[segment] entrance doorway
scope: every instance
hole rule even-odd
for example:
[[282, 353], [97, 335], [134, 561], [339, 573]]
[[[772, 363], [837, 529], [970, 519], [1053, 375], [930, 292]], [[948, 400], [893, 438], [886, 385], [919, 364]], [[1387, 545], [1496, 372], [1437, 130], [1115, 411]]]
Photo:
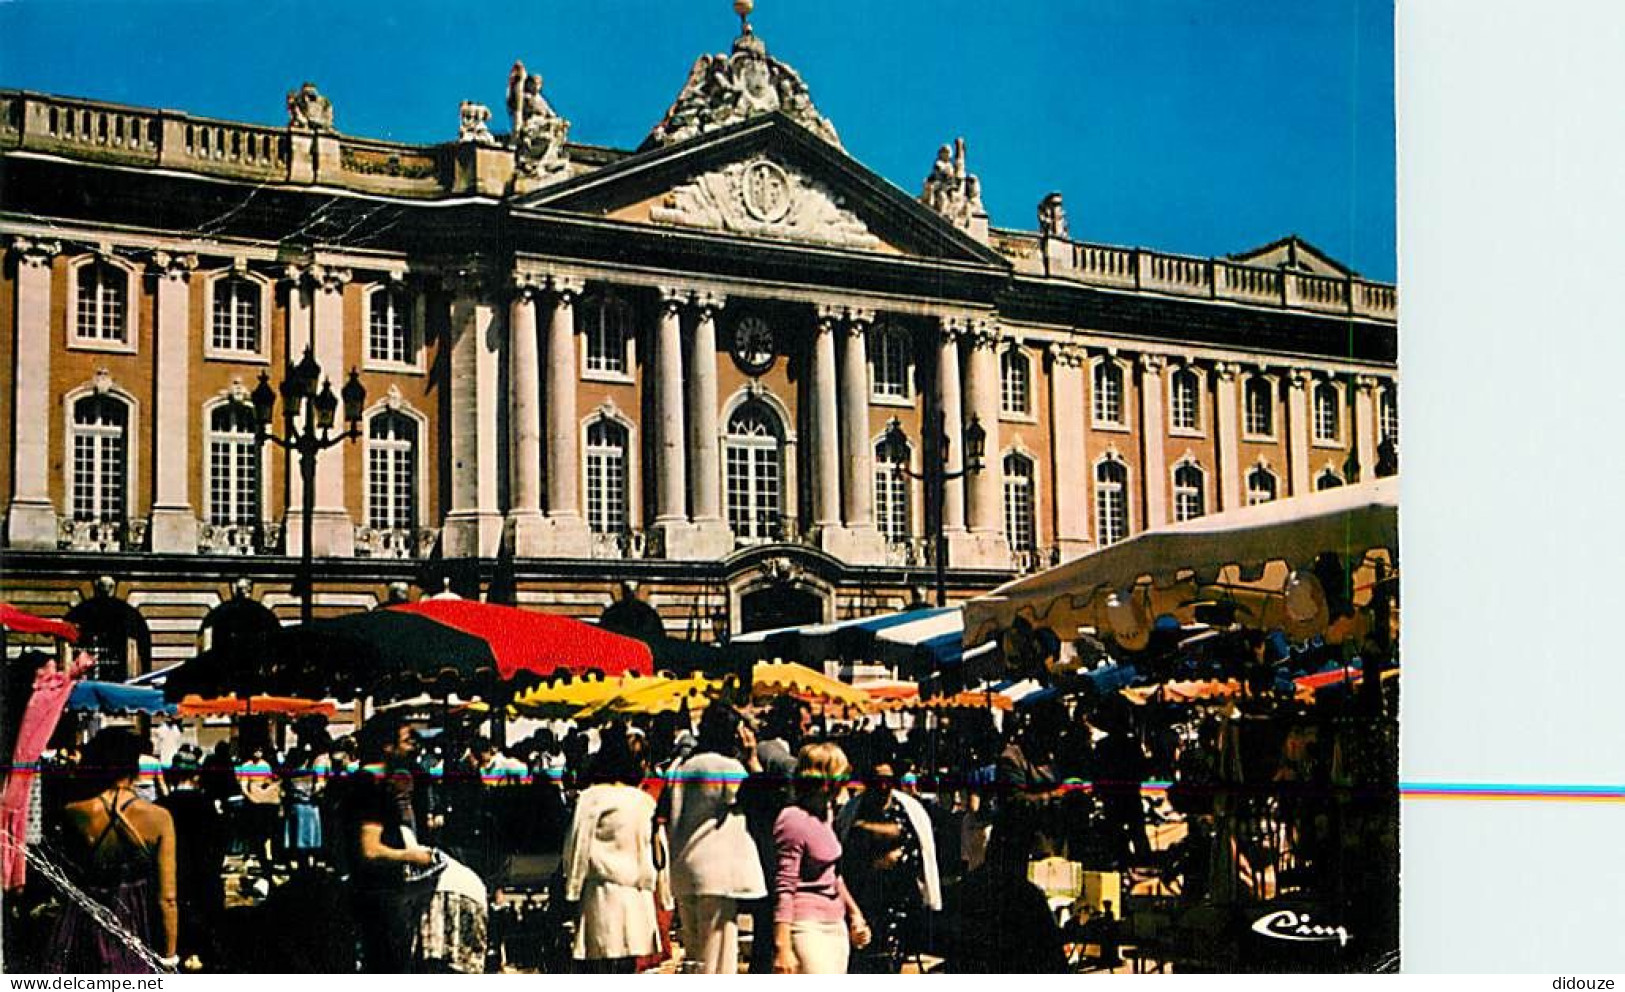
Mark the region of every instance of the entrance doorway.
[[741, 596], [740, 604], [741, 624], [739, 633], [822, 623], [824, 618], [823, 599], [815, 593], [788, 586], [774, 586]]

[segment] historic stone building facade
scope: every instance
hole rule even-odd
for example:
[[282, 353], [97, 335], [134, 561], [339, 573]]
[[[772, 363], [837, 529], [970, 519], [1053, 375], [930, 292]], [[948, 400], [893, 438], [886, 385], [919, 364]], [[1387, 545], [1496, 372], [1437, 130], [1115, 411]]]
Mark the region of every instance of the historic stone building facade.
[[53, 616], [73, 612], [131, 672], [189, 657], [217, 605], [245, 594], [289, 619], [300, 534], [298, 473], [281, 450], [256, 441], [250, 395], [264, 373], [274, 387], [308, 347], [337, 390], [353, 368], [368, 391], [360, 438], [320, 457], [313, 519], [319, 611], [338, 612], [441, 587], [595, 618], [630, 579], [676, 634], [698, 637], [902, 607], [931, 576], [921, 484], [894, 466], [920, 471], [934, 418], [947, 424], [949, 471], [965, 469], [965, 424], [986, 438], [982, 469], [949, 486], [943, 509], [951, 592], [958, 597], [1163, 523], [1346, 482], [1377, 472], [1381, 441], [1397, 438], [1395, 287], [1364, 280], [1294, 237], [1230, 258], [1194, 258], [1073, 240], [1059, 194], [1043, 200], [1036, 231], [991, 229], [962, 144], [942, 148], [917, 198], [853, 161], [800, 78], [746, 28], [729, 53], [701, 58], [669, 111], [635, 152], [573, 144], [535, 77], [516, 64], [510, 78], [510, 134], [493, 134], [488, 109], [465, 102], [455, 141], [416, 147], [349, 136], [336, 129], [334, 108], [309, 84], [288, 95], [288, 126], [274, 128], [18, 91], [0, 91], [0, 325], [3, 551], [0, 597]]

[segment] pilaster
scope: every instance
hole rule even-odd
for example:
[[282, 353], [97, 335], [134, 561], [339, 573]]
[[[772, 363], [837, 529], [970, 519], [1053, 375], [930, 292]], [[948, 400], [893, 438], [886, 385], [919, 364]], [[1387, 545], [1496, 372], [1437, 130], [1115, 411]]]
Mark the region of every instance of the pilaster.
[[1360, 480], [1376, 479], [1377, 450], [1378, 442], [1375, 412], [1376, 392], [1379, 386], [1379, 378], [1368, 375], [1359, 375], [1354, 378], [1355, 394], [1354, 398], [1355, 448]]
[[6, 544], [13, 549], [54, 549], [57, 545], [58, 518], [49, 490], [51, 402], [51, 359], [52, 353], [50, 308], [53, 258], [61, 251], [59, 242], [15, 237], [10, 246], [16, 257], [15, 346], [14, 354], [13, 491], [7, 514]]
[[699, 557], [687, 509], [686, 421], [684, 414], [684, 369], [682, 339], [682, 314], [693, 296], [688, 290], [663, 286], [659, 291], [661, 309], [654, 344], [652, 387], [654, 391], [655, 422], [652, 430], [656, 473], [656, 513], [653, 526], [666, 558], [682, 559]]
[[1233, 362], [1217, 362], [1213, 370], [1216, 385], [1215, 402], [1216, 409], [1217, 441], [1216, 449], [1220, 504], [1219, 508], [1221, 512], [1239, 508], [1244, 505], [1244, 468], [1241, 463], [1239, 420], [1240, 411], [1237, 388], [1239, 366]]
[[496, 556], [504, 527], [497, 494], [498, 416], [497, 377], [503, 319], [492, 297], [489, 277], [478, 260], [472, 259], [446, 276], [452, 295], [450, 307], [450, 423], [451, 499], [442, 534], [443, 555], [448, 558]]
[[1310, 435], [1308, 393], [1313, 381], [1313, 374], [1309, 369], [1293, 368], [1289, 372], [1287, 413], [1290, 495], [1297, 496], [1311, 491], [1310, 445], [1309, 440]]
[[[343, 300], [345, 288], [353, 277], [349, 268], [319, 264], [309, 267], [312, 289], [311, 332], [315, 359], [321, 367], [324, 383], [331, 383], [335, 394], [343, 387], [347, 368], [343, 321]], [[346, 465], [349, 443], [342, 443], [323, 451], [317, 459], [316, 482], [316, 504], [313, 523], [313, 554], [324, 557], [351, 557], [354, 553], [354, 523], [348, 512], [345, 494]]]
[[[968, 539], [960, 540], [956, 551], [950, 539], [951, 563], [957, 566], [1008, 568], [1012, 559], [1004, 529], [1002, 498], [1002, 446], [999, 420], [1000, 406], [1000, 380], [999, 349], [1003, 343], [1003, 333], [994, 321], [977, 319], [967, 325], [965, 335], [968, 344], [966, 378], [967, 421], [974, 416], [985, 433], [985, 453], [981, 471], [970, 473], [966, 479]], [[963, 448], [963, 430], [954, 436], [954, 445]]]
[[809, 391], [812, 450], [811, 454], [813, 507], [812, 522], [822, 547], [827, 532], [840, 527], [840, 489], [838, 401], [835, 339], [842, 316], [841, 310], [831, 307], [819, 307], [814, 337]]
[[540, 366], [537, 307], [545, 292], [545, 278], [526, 272], [515, 272], [509, 310], [509, 382], [511, 503], [506, 524], [509, 547], [516, 557], [535, 557], [541, 554], [540, 531], [542, 527], [542, 432]]
[[197, 256], [155, 252], [152, 261], [157, 280], [156, 353], [155, 379], [160, 385], [154, 395], [155, 490], [149, 533], [150, 547], [155, 553], [197, 553], [200, 521], [191, 496], [189, 446], [191, 425], [189, 389], [190, 323], [190, 278], [198, 263]]
[[1147, 530], [1161, 527], [1168, 522], [1167, 480], [1168, 470], [1164, 454], [1164, 427], [1163, 406], [1164, 402], [1163, 373], [1166, 367], [1166, 356], [1154, 354], [1140, 354], [1138, 364], [1140, 374], [1139, 391], [1141, 411], [1142, 473], [1145, 504], [1143, 519]]
[[547, 334], [545, 373], [546, 490], [547, 510], [542, 536], [543, 554], [553, 557], [584, 557], [590, 550], [591, 538], [580, 504], [580, 437], [576, 407], [578, 383], [574, 307], [584, 288], [583, 281], [554, 275], [548, 277], [551, 308]]
[[1047, 346], [1050, 363], [1050, 408], [1053, 470], [1049, 474], [1055, 517], [1056, 543], [1063, 561], [1075, 558], [1089, 549], [1090, 487], [1088, 483], [1088, 464], [1084, 378], [1085, 350], [1079, 345], [1058, 343]]
[[733, 537], [722, 511], [721, 472], [716, 317], [727, 301], [722, 295], [706, 293], [696, 296], [693, 302], [694, 322], [688, 362], [689, 407], [688, 411], [689, 447], [688, 470], [692, 501], [694, 537], [698, 558], [721, 558], [733, 549]]

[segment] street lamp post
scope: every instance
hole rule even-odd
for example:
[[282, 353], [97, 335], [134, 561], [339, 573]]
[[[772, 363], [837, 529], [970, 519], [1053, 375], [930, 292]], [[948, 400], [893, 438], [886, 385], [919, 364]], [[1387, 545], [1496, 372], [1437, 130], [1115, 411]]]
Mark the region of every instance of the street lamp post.
[[[946, 471], [951, 442], [946, 430], [944, 413], [939, 407], [927, 418], [927, 434], [922, 440], [922, 462], [925, 472], [917, 473], [901, 462], [893, 462], [893, 471], [925, 483], [925, 531], [932, 544], [937, 606], [947, 606], [946, 581], [947, 538], [944, 531], [943, 510], [947, 484], [981, 472], [985, 452], [986, 432], [974, 413], [965, 426], [966, 463], [960, 471]], [[884, 437], [887, 446], [895, 450], [906, 450], [907, 440], [898, 420], [894, 418], [889, 421]], [[936, 457], [932, 457], [934, 440]]]
[[[313, 618], [313, 520], [317, 456], [321, 452], [344, 441], [359, 439], [366, 392], [354, 368], [338, 396], [333, 392], [330, 380], [325, 380], [308, 344], [298, 365], [288, 364], [284, 380], [276, 390], [271, 387], [267, 373], [262, 372], [251, 397], [255, 413], [257, 439], [262, 443], [267, 440], [299, 456], [302, 487], [302, 537], [298, 589], [301, 599], [301, 621], [308, 624]], [[282, 400], [283, 430], [281, 436], [270, 431], [279, 392]], [[332, 433], [341, 399], [347, 428], [341, 433]]]

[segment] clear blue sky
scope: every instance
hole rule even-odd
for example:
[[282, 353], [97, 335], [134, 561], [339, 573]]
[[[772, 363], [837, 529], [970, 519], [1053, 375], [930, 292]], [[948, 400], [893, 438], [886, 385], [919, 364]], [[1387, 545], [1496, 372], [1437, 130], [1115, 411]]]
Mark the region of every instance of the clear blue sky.
[[[1061, 0], [995, 3], [966, 0], [759, 0], [753, 23], [772, 54], [797, 68], [855, 158], [915, 194], [940, 144], [963, 135], [995, 225], [1032, 229], [1038, 200], [1053, 189], [1064, 193], [1074, 238], [1206, 255], [1236, 252], [1294, 231], [1373, 279], [1396, 275], [1392, 0]], [[333, 100], [340, 131], [421, 143], [451, 139], [462, 98], [487, 103], [501, 122], [506, 72], [516, 56], [545, 77], [547, 95], [580, 141], [632, 148], [659, 119], [699, 53], [726, 51], [738, 27], [729, 0], [537, 0], [508, 4], [466, 2], [240, 3], [158, 0], [0, 0], [0, 84], [281, 125], [285, 91], [310, 78]]]

